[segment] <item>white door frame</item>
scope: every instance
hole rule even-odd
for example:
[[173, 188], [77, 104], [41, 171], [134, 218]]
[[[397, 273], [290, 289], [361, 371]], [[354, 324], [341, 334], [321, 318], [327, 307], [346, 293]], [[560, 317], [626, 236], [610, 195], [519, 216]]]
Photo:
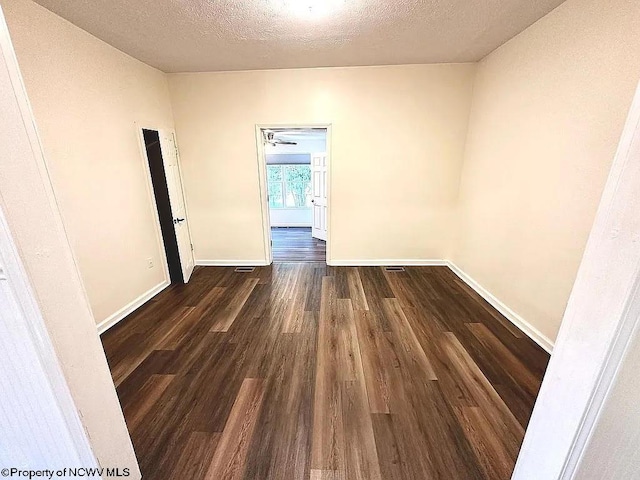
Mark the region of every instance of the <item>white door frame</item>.
[[266, 156], [264, 147], [262, 131], [272, 129], [326, 129], [326, 140], [327, 168], [327, 231], [326, 254], [326, 263], [331, 266], [331, 201], [332, 197], [331, 192], [331, 184], [332, 158], [331, 154], [332, 146], [332, 123], [304, 124], [296, 124], [286, 123], [284, 124], [256, 124], [255, 130], [256, 134], [259, 186], [259, 190], [262, 216], [263, 220], [263, 235], [265, 258], [265, 264], [269, 265], [273, 263], [273, 252], [271, 242], [271, 229], [268, 198], [268, 184], [267, 179]]
[[[12, 359], [0, 368], [4, 382], [14, 386], [6, 393], [0, 415], [0, 425], [7, 429], [6, 435], [16, 441], [16, 450], [29, 449], [42, 455], [45, 462], [51, 462], [49, 466], [61, 468], [76, 461], [81, 465], [90, 468], [98, 465], [65, 379], [35, 296], [13, 240], [2, 209], [0, 209], [0, 289], [17, 303], [13, 308], [10, 302], [0, 302], [0, 319], [2, 330], [11, 333], [0, 338], [0, 346]], [[0, 459], [6, 467], [15, 459], [5, 457], [0, 452]], [[36, 415], [40, 422], [27, 422], [24, 418]], [[28, 435], [33, 438], [23, 438]]]
[[599, 414], [607, 399], [634, 332], [640, 328], [640, 214], [640, 95], [640, 85], [633, 101], [569, 301], [552, 355], [537, 399], [512, 478], [516, 480], [574, 480], [583, 454], [598, 421]]
[[152, 130], [160, 132], [160, 128], [135, 122], [139, 147], [140, 149], [143, 168], [145, 174], [147, 194], [152, 208], [152, 212], [156, 234], [156, 239], [161, 258], [162, 266], [166, 284], [171, 284], [167, 257], [161, 229], [157, 203], [155, 197], [146, 146], [143, 130]]
[[[164, 131], [172, 135], [177, 151], [177, 162], [182, 188], [183, 201], [185, 206], [185, 213], [187, 220], [187, 227], [191, 243], [193, 244], [193, 238], [190, 226], [187, 199], [184, 190], [184, 182], [177, 138], [175, 130], [160, 128], [156, 126], [146, 126], [146, 124], [134, 122], [136, 129], [143, 167], [145, 173], [147, 193], [152, 207], [157, 242], [159, 250], [161, 253], [161, 261], [166, 283], [171, 284], [167, 257], [159, 219], [158, 208], [153, 187], [153, 181], [151, 175], [143, 130], [151, 130], [156, 131], [160, 134]], [[195, 262], [195, 251], [192, 250], [192, 254]]]

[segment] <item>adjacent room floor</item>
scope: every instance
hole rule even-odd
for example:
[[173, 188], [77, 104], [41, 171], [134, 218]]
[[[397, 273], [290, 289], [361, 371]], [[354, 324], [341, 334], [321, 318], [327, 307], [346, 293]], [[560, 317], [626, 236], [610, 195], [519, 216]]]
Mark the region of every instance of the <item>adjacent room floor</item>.
[[235, 273], [233, 268], [197, 268], [189, 285], [173, 285], [102, 336], [103, 342], [144, 478], [153, 479], [339, 479], [343, 480], [410, 479], [509, 479], [549, 356], [486, 303], [446, 267], [417, 267], [390, 273], [379, 267], [353, 268], [301, 263], [259, 268], [252, 273]]
[[312, 228], [296, 227], [290, 227], [282, 228], [275, 227], [271, 228], [273, 256], [274, 262], [326, 262], [326, 243], [325, 241], [312, 238]]

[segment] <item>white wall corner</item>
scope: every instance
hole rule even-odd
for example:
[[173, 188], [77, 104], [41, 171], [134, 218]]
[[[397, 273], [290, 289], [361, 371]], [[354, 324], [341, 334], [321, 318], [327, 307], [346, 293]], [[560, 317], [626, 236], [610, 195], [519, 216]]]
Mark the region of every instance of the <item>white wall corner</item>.
[[99, 335], [104, 333], [144, 304], [150, 300], [170, 285], [169, 281], [165, 279], [164, 281], [141, 295], [125, 306], [98, 324], [97, 329]]
[[500, 313], [517, 327], [548, 353], [551, 354], [554, 347], [554, 342], [542, 333], [518, 314], [482, 286], [453, 262], [447, 261], [447, 266], [463, 281], [481, 296]]

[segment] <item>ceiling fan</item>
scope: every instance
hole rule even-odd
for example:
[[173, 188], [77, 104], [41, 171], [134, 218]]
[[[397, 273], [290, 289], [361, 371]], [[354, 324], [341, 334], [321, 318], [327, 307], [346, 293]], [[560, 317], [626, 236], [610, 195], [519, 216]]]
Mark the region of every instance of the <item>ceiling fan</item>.
[[297, 142], [283, 140], [277, 137], [274, 132], [270, 131], [266, 131], [265, 134], [265, 142], [273, 146], [282, 145], [297, 145]]

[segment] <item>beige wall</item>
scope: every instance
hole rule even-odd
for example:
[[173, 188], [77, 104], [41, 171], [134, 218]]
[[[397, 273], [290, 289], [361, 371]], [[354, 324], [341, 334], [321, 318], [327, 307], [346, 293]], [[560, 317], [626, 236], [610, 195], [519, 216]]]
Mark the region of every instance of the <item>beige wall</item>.
[[[134, 121], [152, 127], [172, 128], [172, 116], [165, 74], [135, 60], [32, 2], [25, 0], [1, 0], [42, 141], [56, 194], [96, 321], [102, 321], [142, 294], [165, 281], [158, 236]], [[154, 259], [155, 268], [148, 269], [148, 258]]]
[[569, 0], [553, 12], [484, 59], [478, 69], [460, 195], [460, 227], [451, 257], [463, 270], [551, 340], [555, 339], [595, 213], [640, 73], [640, 3], [635, 0]]
[[[134, 124], [171, 128], [173, 106], [197, 260], [264, 260], [254, 124], [332, 123], [332, 261], [452, 259], [463, 270], [552, 341], [555, 337], [640, 70], [640, 4], [629, 0], [570, 0], [475, 66], [469, 64], [291, 70], [169, 75], [170, 98], [165, 75], [127, 56], [27, 0], [2, 0], [46, 151], [53, 182], [96, 320], [100, 322], [164, 280], [160, 246]], [[156, 268], [148, 269], [147, 258], [152, 258]], [[467, 130], [473, 88], [471, 123]]]
[[470, 64], [319, 69], [169, 75], [169, 81], [197, 260], [260, 260], [265, 258], [259, 195], [255, 124], [297, 124], [332, 123], [331, 232], [332, 261], [387, 259], [442, 259], [448, 244], [464, 148], [475, 67]]
[[[99, 340], [80, 277], [62, 223], [35, 130], [11, 47], [6, 37], [3, 19], [0, 11], [0, 144], [2, 151], [0, 158], [0, 209], [6, 219], [45, 324], [49, 338], [38, 338], [39, 349], [46, 352], [50, 338], [92, 451], [101, 466], [129, 468], [132, 480], [141, 478], [138, 466], [101, 344]], [[44, 366], [54, 384], [40, 388], [29, 384], [24, 391], [41, 392], [54, 391], [57, 395], [65, 386], [55, 384], [57, 365], [49, 363]], [[6, 339], [9, 343], [21, 340], [19, 326], [6, 323], [11, 333]], [[4, 390], [1, 395], [4, 413], [11, 412], [11, 402], [5, 403]], [[40, 335], [41, 331], [36, 322], [33, 326], [34, 335]], [[61, 409], [68, 404], [60, 397]], [[73, 414], [66, 419], [73, 425]], [[22, 421], [34, 421], [25, 417]], [[5, 316], [1, 322], [9, 321]]]

